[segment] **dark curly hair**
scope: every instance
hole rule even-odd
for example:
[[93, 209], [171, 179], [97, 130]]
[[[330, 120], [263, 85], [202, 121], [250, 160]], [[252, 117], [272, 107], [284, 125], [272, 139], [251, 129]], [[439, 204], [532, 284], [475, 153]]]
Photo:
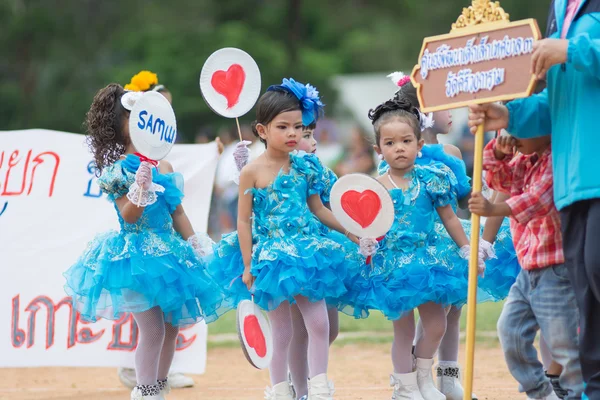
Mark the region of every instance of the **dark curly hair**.
[[371, 120], [374, 127], [376, 143], [379, 147], [380, 137], [380, 130], [383, 125], [392, 121], [393, 120], [398, 119], [406, 123], [412, 127], [418, 141], [421, 139], [421, 132], [420, 123], [421, 116], [419, 110], [408, 101], [403, 98], [397, 98], [396, 97], [381, 104], [374, 109], [369, 110], [368, 116]]
[[292, 111], [301, 110], [300, 102], [298, 98], [289, 92], [282, 90], [270, 90], [263, 94], [259, 99], [256, 106], [256, 120], [251, 125], [253, 134], [257, 137], [266, 145], [266, 141], [261, 138], [260, 137], [256, 128], [257, 124], [267, 125], [281, 113]]
[[94, 156], [94, 160], [96, 165], [96, 172], [99, 176], [103, 169], [117, 161], [121, 155], [125, 153], [126, 149], [129, 144], [129, 138], [124, 134], [123, 129], [124, 125], [130, 113], [123, 107], [120, 100], [125, 92], [121, 85], [113, 83], [98, 91], [94, 98], [90, 108], [86, 115], [84, 126], [87, 136], [86, 140], [89, 147]]

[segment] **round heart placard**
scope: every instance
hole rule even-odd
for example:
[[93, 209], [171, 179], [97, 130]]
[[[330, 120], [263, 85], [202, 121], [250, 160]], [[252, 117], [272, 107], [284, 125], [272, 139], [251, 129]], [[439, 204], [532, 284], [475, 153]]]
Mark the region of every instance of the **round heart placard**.
[[394, 219], [394, 209], [392, 200], [386, 188], [375, 179], [367, 175], [354, 173], [343, 176], [333, 185], [331, 192], [330, 203], [333, 213], [343, 227], [353, 234], [359, 237], [365, 237], [378, 238], [385, 235], [392, 226]]
[[242, 116], [252, 109], [260, 94], [261, 84], [261, 78], [258, 66], [254, 60], [248, 53], [236, 48], [223, 48], [213, 53], [204, 64], [200, 77], [200, 86], [201, 92], [206, 102], [215, 113], [228, 118], [236, 118]]
[[268, 368], [272, 358], [273, 352], [272, 335], [270, 325], [261, 310], [253, 301], [247, 300], [242, 300], [237, 307], [237, 325], [238, 335], [244, 354], [251, 365], [258, 369], [263, 369]]

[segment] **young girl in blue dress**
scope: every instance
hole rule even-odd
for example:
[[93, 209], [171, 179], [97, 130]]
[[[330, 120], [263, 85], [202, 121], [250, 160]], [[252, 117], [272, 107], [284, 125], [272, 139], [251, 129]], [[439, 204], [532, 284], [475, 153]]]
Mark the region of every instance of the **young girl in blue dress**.
[[[306, 400], [308, 393], [308, 384], [309, 373], [307, 356], [308, 342], [308, 333], [300, 311], [296, 305], [292, 305], [291, 309], [293, 329], [293, 336], [289, 352], [289, 362], [290, 378], [296, 398], [300, 400]], [[317, 142], [314, 136], [314, 131], [317, 125], [315, 120], [310, 126], [303, 126], [303, 132], [297, 147], [297, 151], [302, 151], [309, 154], [316, 154], [317, 150]], [[322, 179], [323, 185], [323, 190], [320, 194], [321, 200], [324, 205], [329, 208], [331, 190], [338, 178], [332, 170], [324, 166]], [[333, 304], [328, 304], [329, 338], [329, 346], [333, 343], [337, 337], [339, 332], [339, 319], [337, 307]], [[364, 258], [356, 252], [354, 246], [350, 251], [350, 253], [346, 253], [346, 257], [352, 258], [355, 264], [364, 262]], [[322, 227], [329, 232], [333, 239], [339, 242], [343, 242], [344, 240], [342, 235], [335, 231], [329, 231], [327, 227]], [[310, 90], [314, 90], [311, 86]]]
[[128, 118], [136, 97], [116, 84], [110, 84], [96, 94], [86, 118], [88, 140], [100, 177], [98, 181], [100, 187], [114, 205], [121, 228], [97, 235], [77, 261], [64, 275], [66, 279], [65, 291], [73, 298], [74, 306], [84, 320], [93, 322], [99, 318], [118, 319], [124, 312], [132, 312], [140, 331], [140, 337], [135, 356], [137, 384], [131, 394], [131, 400], [163, 400], [166, 392], [167, 376], [175, 350], [179, 327], [195, 324], [201, 320], [212, 322], [231, 308], [226, 302], [223, 291], [210, 277], [201, 258], [204, 254], [200, 237], [196, 235], [181, 205], [183, 194], [183, 177], [174, 171], [168, 162], [162, 161], [155, 166], [148, 162], [141, 162], [129, 137]]
[[266, 151], [242, 169], [240, 177], [238, 216], [238, 232], [226, 235], [215, 247], [214, 258], [209, 267], [214, 278], [228, 289], [228, 294], [236, 303], [243, 299], [249, 299], [252, 291], [255, 303], [268, 312], [272, 328], [274, 349], [270, 370], [271, 388], [266, 391], [266, 399], [293, 400], [293, 394], [288, 379], [288, 352], [293, 333], [290, 305], [295, 303], [303, 317], [308, 333], [309, 398], [317, 400], [333, 399], [327, 376], [329, 341], [329, 325], [325, 299], [339, 297], [347, 291], [343, 283], [349, 266], [345, 256], [346, 248], [351, 242], [340, 243], [331, 239], [322, 229], [322, 224], [339, 232], [343, 232], [358, 244], [358, 239], [345, 231], [321, 201], [320, 195], [323, 191], [323, 167], [316, 156], [304, 153], [292, 154], [302, 136], [302, 126], [309, 126], [321, 112], [322, 105], [317, 96], [304, 85], [284, 78], [282, 85], [271, 86], [258, 100], [254, 132], [266, 146]]
[[[452, 207], [454, 192], [458, 183], [449, 168], [440, 163], [419, 164], [415, 162], [423, 148], [424, 142], [421, 135], [425, 117], [414, 106], [403, 100], [395, 99], [383, 103], [368, 114], [374, 125], [377, 153], [382, 155], [389, 167], [378, 179], [390, 192], [394, 203], [395, 217], [393, 226], [380, 243], [380, 250], [372, 257], [372, 265], [365, 267], [347, 283], [349, 292], [344, 296], [342, 310], [356, 317], [367, 317], [369, 310], [379, 310], [394, 323], [394, 340], [392, 348], [394, 398], [410, 398], [418, 400], [446, 399], [433, 385], [432, 371], [433, 358], [446, 329], [446, 306], [464, 304], [468, 292], [467, 263], [471, 249], [463, 228]], [[415, 347], [416, 366], [411, 352], [415, 331], [414, 308], [418, 308], [424, 330]], [[439, 244], [435, 224], [438, 217], [455, 243], [453, 247]]]
[[[507, 297], [509, 289], [515, 281], [520, 269], [512, 241], [508, 220], [501, 217], [493, 217], [486, 220], [483, 236], [480, 240], [483, 258], [486, 265], [485, 276], [479, 279], [478, 302], [502, 300]], [[448, 134], [452, 124], [450, 111], [439, 111], [431, 114], [431, 126], [423, 131], [424, 146], [422, 150], [422, 156], [417, 158], [416, 164], [426, 165], [435, 162], [441, 162], [451, 169], [457, 181], [454, 192], [453, 207], [456, 212], [459, 204], [466, 204], [471, 191], [470, 181], [461, 152], [456, 146], [439, 144], [437, 136]], [[447, 329], [439, 349], [439, 362], [437, 370], [438, 387], [448, 400], [463, 400], [463, 390], [460, 379], [460, 367], [458, 363], [461, 307], [453, 306], [447, 312]], [[399, 88], [395, 97], [406, 101], [418, 109], [419, 107], [416, 91], [409, 78], [401, 73], [394, 73], [389, 76]], [[440, 221], [436, 222], [436, 230], [450, 247], [454, 244], [448, 235]], [[470, 220], [460, 220], [466, 232], [470, 236]], [[387, 163], [381, 161], [378, 170], [379, 174], [384, 174], [387, 170]], [[417, 337], [423, 333], [420, 321], [417, 327]]]

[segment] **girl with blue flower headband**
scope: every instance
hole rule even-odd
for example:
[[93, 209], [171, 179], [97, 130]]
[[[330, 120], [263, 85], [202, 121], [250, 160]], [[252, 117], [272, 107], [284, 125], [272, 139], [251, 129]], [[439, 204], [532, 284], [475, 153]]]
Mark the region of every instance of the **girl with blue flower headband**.
[[[290, 378], [295, 397], [300, 400], [306, 400], [308, 395], [308, 381], [309, 375], [307, 353], [309, 340], [307, 328], [299, 308], [294, 304], [291, 308], [293, 331], [293, 336], [289, 352], [289, 364]], [[317, 149], [317, 142], [314, 136], [314, 132], [316, 128], [317, 120], [308, 125], [303, 125], [302, 135], [296, 149], [300, 153], [316, 154]], [[341, 234], [322, 226], [324, 230], [334, 240], [349, 247], [345, 252], [345, 256], [350, 259], [349, 263], [363, 263], [364, 259], [356, 250], [356, 246]], [[339, 319], [336, 299], [329, 299], [327, 312], [329, 327], [329, 346], [333, 343], [339, 334]], [[331, 190], [338, 178], [332, 170], [324, 165], [321, 180], [323, 184], [323, 191], [320, 195], [322, 203], [329, 208]], [[306, 84], [307, 93], [312, 93], [318, 97], [318, 91], [312, 85]], [[323, 112], [316, 113], [320, 118]]]
[[315, 89], [290, 79], [284, 79], [281, 85], [271, 86], [258, 100], [253, 132], [266, 145], [266, 152], [242, 169], [240, 176], [238, 216], [238, 231], [225, 235], [215, 247], [214, 257], [209, 266], [210, 273], [226, 290], [234, 305], [253, 296], [255, 303], [268, 312], [273, 334], [273, 355], [270, 367], [271, 388], [266, 391], [266, 399], [294, 400], [292, 389], [287, 379], [288, 352], [293, 334], [291, 304], [297, 304], [305, 323], [308, 333], [309, 399], [330, 400], [333, 393], [327, 378], [329, 343], [329, 325], [325, 298], [339, 298], [347, 290], [342, 283], [350, 266], [345, 256], [345, 247], [324, 231], [323, 225], [346, 235], [341, 237], [347, 242], [359, 242], [358, 238], [344, 230], [330, 210], [324, 206], [320, 196], [324, 189], [323, 167], [314, 154], [293, 154], [302, 136], [302, 128], [314, 122], [322, 112], [322, 104]]

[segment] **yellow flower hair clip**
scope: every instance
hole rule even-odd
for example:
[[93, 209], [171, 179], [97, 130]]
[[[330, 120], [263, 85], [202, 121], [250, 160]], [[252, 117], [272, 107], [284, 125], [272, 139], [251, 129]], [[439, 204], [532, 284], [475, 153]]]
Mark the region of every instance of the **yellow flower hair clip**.
[[133, 76], [129, 84], [125, 85], [124, 89], [131, 91], [147, 91], [152, 87], [158, 84], [157, 74], [144, 70]]

